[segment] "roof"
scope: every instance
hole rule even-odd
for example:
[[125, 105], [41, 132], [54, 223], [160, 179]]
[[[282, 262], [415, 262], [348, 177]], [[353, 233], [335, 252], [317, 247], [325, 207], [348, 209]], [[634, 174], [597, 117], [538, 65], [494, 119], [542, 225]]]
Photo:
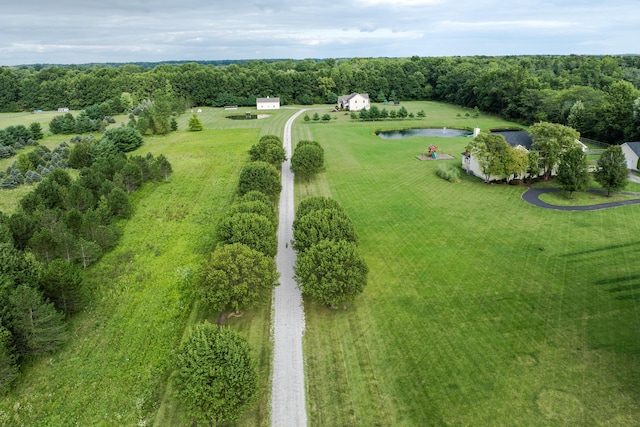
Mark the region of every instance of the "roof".
[[256, 98], [256, 102], [258, 103], [271, 102], [280, 102], [280, 98], [278, 97], [269, 97], [265, 98]]
[[626, 144], [636, 155], [640, 156], [640, 142], [626, 142], [622, 145]]
[[490, 132], [493, 134], [499, 134], [503, 136], [509, 145], [513, 147], [522, 146], [528, 150], [530, 150], [533, 142], [531, 136], [525, 131], [498, 131], [496, 132]]
[[349, 95], [343, 95], [338, 97], [338, 102], [347, 102], [353, 98], [354, 97], [358, 95], [362, 96], [365, 99], [369, 99], [369, 95], [365, 93], [363, 94], [357, 93], [353, 93]]

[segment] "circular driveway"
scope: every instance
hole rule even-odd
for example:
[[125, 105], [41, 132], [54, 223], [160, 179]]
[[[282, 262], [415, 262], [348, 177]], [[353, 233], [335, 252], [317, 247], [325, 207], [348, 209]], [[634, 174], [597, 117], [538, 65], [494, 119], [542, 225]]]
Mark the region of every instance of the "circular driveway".
[[[640, 204], [640, 193], [623, 192], [615, 193], [618, 194], [623, 194], [637, 196], [637, 199], [632, 199], [591, 205], [573, 206], [568, 206], [554, 205], [540, 200], [540, 195], [560, 191], [558, 188], [530, 188], [522, 195], [522, 199], [526, 202], [535, 206], [547, 209], [566, 211], [590, 211], [636, 204]], [[587, 190], [591, 192], [601, 192], [598, 190]]]

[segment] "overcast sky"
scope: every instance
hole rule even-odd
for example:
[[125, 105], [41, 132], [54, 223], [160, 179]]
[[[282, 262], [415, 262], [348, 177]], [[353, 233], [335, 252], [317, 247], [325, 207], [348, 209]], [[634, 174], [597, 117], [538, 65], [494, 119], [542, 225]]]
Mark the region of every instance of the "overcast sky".
[[531, 0], [178, 0], [15, 0], [4, 2], [0, 9], [0, 65], [47, 63], [136, 62], [178, 60], [375, 57], [560, 54], [640, 54], [640, 0]]

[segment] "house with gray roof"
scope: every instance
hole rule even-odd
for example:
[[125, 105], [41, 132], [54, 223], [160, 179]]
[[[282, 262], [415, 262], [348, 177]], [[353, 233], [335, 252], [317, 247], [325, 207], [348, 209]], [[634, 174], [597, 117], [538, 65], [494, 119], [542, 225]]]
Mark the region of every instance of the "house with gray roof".
[[639, 169], [638, 165], [638, 161], [640, 157], [640, 142], [625, 142], [620, 146], [623, 152], [627, 163], [627, 168], [633, 170], [637, 170]]
[[369, 109], [369, 95], [367, 94], [351, 93], [353, 94], [339, 96], [337, 104], [339, 109], [344, 109], [350, 111], [358, 111], [364, 109]]
[[[499, 134], [503, 136], [506, 141], [511, 147], [528, 152], [532, 149], [533, 140], [530, 134], [525, 131], [492, 131], [491, 134]], [[472, 174], [479, 177], [485, 178], [482, 172], [479, 161], [470, 153], [462, 153], [462, 168], [467, 171], [468, 174]], [[584, 152], [589, 151], [583, 143], [575, 139], [575, 143], [579, 145]], [[499, 179], [499, 177], [489, 176], [486, 181], [491, 181]], [[477, 136], [478, 130], [475, 131], [473, 136]], [[529, 175], [525, 174], [524, 176], [515, 178], [523, 178]], [[551, 172], [555, 175], [555, 170]]]

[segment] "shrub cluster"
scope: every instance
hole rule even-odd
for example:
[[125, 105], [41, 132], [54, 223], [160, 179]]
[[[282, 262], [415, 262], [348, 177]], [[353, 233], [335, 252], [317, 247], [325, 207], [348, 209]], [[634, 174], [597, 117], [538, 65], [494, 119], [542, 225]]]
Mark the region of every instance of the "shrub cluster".
[[456, 183], [460, 181], [461, 175], [460, 169], [454, 165], [442, 163], [438, 165], [436, 171], [436, 175], [450, 182]]
[[362, 292], [367, 281], [368, 267], [357, 250], [357, 237], [353, 225], [342, 207], [333, 199], [320, 196], [316, 196], [302, 200], [299, 205], [294, 222], [294, 238], [293, 247], [299, 252], [294, 268], [295, 278], [303, 294], [330, 307], [353, 300], [357, 294]]
[[283, 163], [286, 159], [286, 154], [281, 139], [274, 135], [265, 135], [260, 138], [259, 142], [255, 144], [250, 148], [249, 153], [251, 161], [260, 161], [269, 163], [277, 167]]
[[38, 145], [37, 141], [43, 138], [43, 135], [40, 123], [34, 122], [28, 128], [23, 125], [10, 126], [4, 129], [0, 129], [0, 158], [8, 158], [14, 156], [17, 150], [29, 145]]

